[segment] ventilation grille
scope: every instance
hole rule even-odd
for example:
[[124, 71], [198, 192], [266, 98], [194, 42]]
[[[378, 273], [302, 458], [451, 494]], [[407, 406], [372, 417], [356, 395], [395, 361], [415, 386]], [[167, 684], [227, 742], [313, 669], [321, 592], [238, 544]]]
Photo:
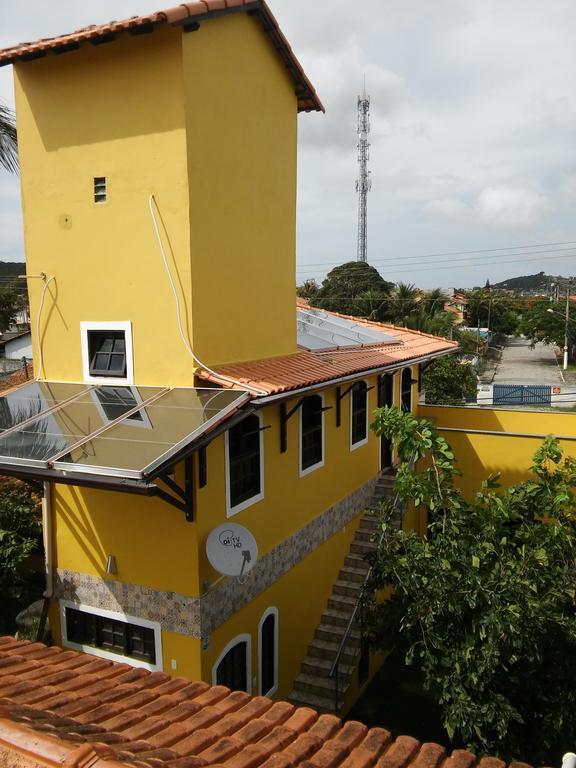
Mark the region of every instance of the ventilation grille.
[[94, 177], [94, 203], [102, 203], [106, 201], [106, 177]]

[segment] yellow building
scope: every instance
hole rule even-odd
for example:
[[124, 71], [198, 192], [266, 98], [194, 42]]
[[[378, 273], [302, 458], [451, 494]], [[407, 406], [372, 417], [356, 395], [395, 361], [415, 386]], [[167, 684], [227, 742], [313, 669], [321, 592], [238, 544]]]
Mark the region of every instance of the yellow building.
[[456, 345], [430, 336], [298, 306], [295, 317], [295, 225], [297, 113], [323, 107], [264, 1], [207, 0], [0, 51], [0, 64], [14, 63], [27, 266], [37, 381], [4, 397], [0, 420], [0, 473], [45, 481], [44, 518], [51, 625], [54, 642], [110, 659], [332, 709], [335, 705], [333, 665], [339, 659], [338, 710], [347, 709], [373, 671], [363, 663], [357, 627], [347, 631], [367, 569], [363, 555], [369, 548], [374, 523], [362, 513], [375, 495], [388, 493], [389, 482], [380, 473], [394, 463], [389, 445], [369, 432], [370, 414], [378, 404], [395, 403], [409, 409], [416, 402], [420, 363], [454, 351]]

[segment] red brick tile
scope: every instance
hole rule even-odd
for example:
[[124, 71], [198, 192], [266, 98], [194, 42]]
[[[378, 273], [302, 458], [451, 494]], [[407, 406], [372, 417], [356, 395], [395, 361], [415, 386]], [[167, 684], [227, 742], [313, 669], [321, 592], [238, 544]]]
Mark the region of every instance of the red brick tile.
[[272, 730], [272, 724], [260, 718], [254, 718], [234, 734], [236, 739], [245, 744], [254, 743], [260, 740]]
[[218, 740], [204, 751], [200, 753], [200, 757], [204, 758], [209, 763], [224, 763], [243, 748], [244, 742], [232, 736], [223, 738]]
[[473, 754], [465, 750], [458, 750], [453, 751], [450, 757], [448, 757], [444, 764], [443, 768], [472, 768], [477, 761], [477, 757]]
[[265, 714], [260, 717], [274, 724], [275, 725], [286, 724], [288, 720], [292, 717], [296, 709], [293, 705], [287, 702], [276, 702]]
[[516, 761], [514, 761], [510, 763], [509, 768], [530, 768], [532, 767], [528, 764], [523, 762]]
[[202, 752], [215, 743], [218, 739], [217, 734], [209, 729], [201, 729], [193, 732], [191, 735], [174, 745], [174, 750], [182, 755], [202, 755]]
[[182, 757], [171, 760], [169, 764], [170, 768], [201, 768], [207, 764], [205, 761], [198, 757], [192, 756], [185, 756], [187, 757]]
[[502, 761], [497, 758], [493, 757], [483, 757], [479, 763], [478, 768], [506, 768], [506, 764]]
[[[308, 732], [311, 734], [317, 736], [324, 741], [332, 737], [342, 726], [341, 720], [337, 717], [332, 715], [321, 715], [311, 727]], [[289, 723], [285, 724], [289, 727]]]
[[258, 746], [265, 750], [268, 756], [283, 750], [294, 741], [294, 732], [282, 726], [278, 726], [258, 742]]
[[273, 755], [269, 758], [262, 764], [261, 768], [294, 768], [298, 763], [285, 752], [281, 753], [277, 753]]
[[287, 746], [285, 752], [293, 758], [296, 764], [308, 759], [320, 749], [323, 745], [322, 739], [309, 733], [302, 733], [291, 743]]
[[351, 751], [349, 756], [343, 762], [340, 768], [369, 768], [374, 765], [386, 746], [390, 744], [391, 740], [391, 734], [384, 729], [378, 728], [373, 728], [368, 731], [366, 736], [360, 744]]
[[411, 764], [410, 768], [438, 768], [446, 756], [446, 751], [444, 747], [434, 743], [426, 743], [422, 745], [419, 753], [416, 758]]
[[394, 742], [377, 763], [378, 768], [404, 768], [408, 766], [419, 750], [420, 742], [413, 738], [408, 736], [400, 736]]
[[185, 739], [195, 731], [195, 728], [189, 724], [189, 721], [166, 724], [164, 728], [148, 738], [147, 739], [153, 747], [170, 747]]
[[230, 693], [229, 689], [219, 685], [215, 686], [209, 687], [199, 695], [196, 697], [199, 704], [204, 707], [209, 706], [213, 706], [217, 704], [228, 697], [229, 697]]
[[285, 726], [299, 733], [303, 733], [311, 728], [318, 718], [319, 716], [316, 711], [306, 707], [300, 707], [295, 710], [293, 715], [285, 722]]
[[227, 760], [224, 764], [225, 768], [256, 768], [262, 764], [269, 755], [259, 744], [250, 744]]

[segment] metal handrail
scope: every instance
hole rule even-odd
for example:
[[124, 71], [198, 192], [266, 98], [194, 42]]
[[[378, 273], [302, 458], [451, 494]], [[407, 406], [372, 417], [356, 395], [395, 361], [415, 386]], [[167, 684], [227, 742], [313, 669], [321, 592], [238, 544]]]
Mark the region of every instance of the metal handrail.
[[[359, 593], [357, 600], [336, 654], [335, 659], [330, 669], [329, 674], [329, 678], [335, 677], [335, 711], [338, 711], [339, 683], [339, 670], [340, 660], [349, 638], [350, 633], [356, 617], [362, 603], [366, 589], [373, 571], [373, 566], [370, 566]], [[392, 508], [395, 509], [400, 498], [397, 491], [392, 502]], [[385, 536], [385, 531], [382, 530], [377, 547], [379, 548]], [[401, 526], [403, 523], [403, 513], [401, 516]]]

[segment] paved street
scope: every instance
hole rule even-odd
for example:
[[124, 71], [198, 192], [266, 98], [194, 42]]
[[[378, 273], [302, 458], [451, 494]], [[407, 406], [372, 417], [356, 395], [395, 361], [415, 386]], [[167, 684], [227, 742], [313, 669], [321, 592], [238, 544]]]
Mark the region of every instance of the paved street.
[[525, 339], [509, 337], [507, 345], [503, 351], [501, 361], [496, 370], [493, 383], [498, 384], [539, 384], [562, 385], [563, 381], [554, 354], [554, 347], [538, 343], [531, 350], [529, 341]]

